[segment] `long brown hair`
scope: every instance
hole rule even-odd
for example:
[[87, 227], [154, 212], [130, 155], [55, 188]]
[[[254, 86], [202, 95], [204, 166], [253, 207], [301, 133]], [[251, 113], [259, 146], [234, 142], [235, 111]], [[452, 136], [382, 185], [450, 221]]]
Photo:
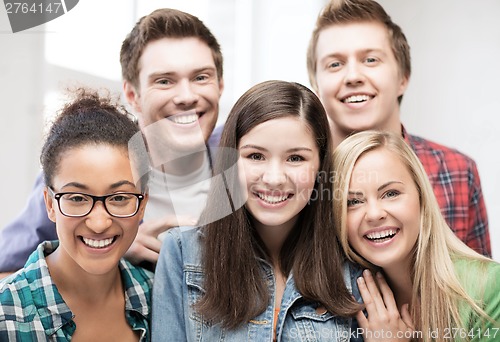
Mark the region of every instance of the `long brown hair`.
[[[286, 276], [293, 272], [296, 287], [305, 299], [321, 303], [330, 313], [348, 317], [359, 310], [359, 306], [352, 298], [346, 287], [342, 271], [345, 258], [341, 251], [336, 231], [333, 226], [331, 189], [332, 151], [331, 135], [326, 115], [321, 103], [314, 93], [300, 84], [281, 81], [268, 81], [252, 87], [237, 101], [229, 115], [222, 134], [220, 146], [237, 150], [240, 139], [253, 128], [266, 121], [286, 117], [296, 117], [303, 121], [313, 134], [319, 151], [320, 166], [314, 192], [309, 202], [301, 212], [297, 223], [288, 236], [281, 249], [279, 263], [282, 273]], [[264, 311], [271, 299], [259, 259], [270, 261], [269, 254], [250, 221], [249, 214], [244, 206], [237, 208], [230, 214], [215, 222], [208, 217], [226, 209], [229, 204], [216, 200], [232, 194], [231, 201], [236, 204], [240, 199], [236, 198], [241, 191], [234, 191], [239, 188], [238, 177], [220, 177], [234, 165], [234, 161], [219, 152], [214, 169], [215, 175], [209, 195], [209, 202], [203, 215], [209, 224], [204, 227], [203, 258], [205, 293], [196, 307], [206, 320], [221, 324], [225, 327], [231, 329], [247, 322]]]

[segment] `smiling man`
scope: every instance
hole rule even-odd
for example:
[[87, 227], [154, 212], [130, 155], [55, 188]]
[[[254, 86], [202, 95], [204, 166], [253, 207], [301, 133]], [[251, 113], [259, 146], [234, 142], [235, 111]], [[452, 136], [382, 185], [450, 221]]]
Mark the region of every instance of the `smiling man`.
[[335, 147], [352, 133], [367, 130], [382, 130], [401, 134], [416, 153], [423, 165], [432, 184], [444, 217], [457, 236], [469, 246], [478, 252], [491, 257], [491, 250], [487, 216], [479, 176], [475, 162], [467, 156], [455, 150], [407, 133], [400, 120], [400, 104], [409, 81], [411, 72], [410, 47], [401, 29], [377, 2], [370, 0], [331, 0], [319, 15], [311, 38], [307, 56], [307, 64], [310, 83], [319, 96], [328, 114]]
[[[159, 9], [140, 19], [123, 42], [120, 54], [125, 97], [138, 116], [139, 124], [147, 142], [153, 168], [150, 175], [149, 191], [150, 199], [136, 238], [125, 257], [136, 263], [144, 261], [155, 264], [161, 245], [158, 236], [173, 226], [194, 224], [204, 207], [211, 176], [211, 147], [218, 145], [220, 131], [214, 130], [217, 120], [219, 108], [219, 100], [223, 90], [223, 58], [219, 44], [208, 28], [195, 16], [173, 9]], [[0, 232], [0, 272], [12, 272], [22, 267], [27, 258], [40, 242], [57, 238], [54, 224], [47, 218], [43, 201], [43, 178], [39, 176], [24, 212]]]

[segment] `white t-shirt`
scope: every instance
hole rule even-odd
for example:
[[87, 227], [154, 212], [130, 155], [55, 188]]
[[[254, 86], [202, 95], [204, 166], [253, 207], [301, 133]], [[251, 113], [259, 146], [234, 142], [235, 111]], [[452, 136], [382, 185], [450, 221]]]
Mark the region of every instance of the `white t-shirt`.
[[[193, 172], [188, 174], [179, 176], [175, 175], [167, 174], [155, 168], [151, 172], [149, 178], [149, 198], [144, 217], [145, 221], [150, 220], [161, 219], [171, 215], [177, 218], [184, 218], [183, 223], [187, 217], [197, 221], [206, 205], [207, 196], [210, 185], [212, 174], [208, 155], [205, 154], [204, 160], [201, 167]], [[163, 233], [158, 237], [161, 241]]]

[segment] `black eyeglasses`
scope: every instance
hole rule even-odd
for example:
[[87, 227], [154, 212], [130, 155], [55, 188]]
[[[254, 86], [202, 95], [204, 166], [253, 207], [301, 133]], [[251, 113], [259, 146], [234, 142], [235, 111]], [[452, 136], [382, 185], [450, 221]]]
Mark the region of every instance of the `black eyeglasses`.
[[125, 218], [135, 216], [139, 209], [141, 201], [145, 198], [144, 194], [121, 192], [103, 196], [94, 196], [89, 194], [74, 192], [68, 192], [54, 193], [54, 190], [48, 187], [49, 193], [56, 199], [60, 211], [64, 216], [71, 217], [82, 217], [88, 215], [92, 210], [97, 200], [102, 202], [107, 213], [112, 216], [118, 218]]

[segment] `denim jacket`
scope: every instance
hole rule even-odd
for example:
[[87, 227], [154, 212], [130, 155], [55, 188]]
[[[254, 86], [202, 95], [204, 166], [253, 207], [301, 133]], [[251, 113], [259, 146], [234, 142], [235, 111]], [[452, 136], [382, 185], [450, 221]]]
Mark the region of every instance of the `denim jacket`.
[[[211, 324], [203, 320], [193, 307], [203, 293], [203, 282], [204, 276], [201, 263], [201, 233], [199, 228], [180, 227], [170, 230], [164, 239], [156, 271], [153, 288], [152, 341], [241, 341], [269, 342], [273, 341], [274, 296], [275, 290], [274, 277], [271, 266], [262, 259], [262, 264], [272, 298], [266, 310], [258, 316], [234, 330], [223, 329], [219, 324]], [[276, 341], [350, 341], [352, 319], [347, 317], [339, 317], [327, 312], [319, 315], [316, 311], [318, 304], [305, 300], [295, 287], [293, 276], [291, 274], [287, 280], [276, 327]], [[346, 284], [350, 291], [356, 279], [362, 271], [355, 269], [346, 263], [344, 271]], [[353, 292], [355, 298], [360, 298], [356, 285]]]

